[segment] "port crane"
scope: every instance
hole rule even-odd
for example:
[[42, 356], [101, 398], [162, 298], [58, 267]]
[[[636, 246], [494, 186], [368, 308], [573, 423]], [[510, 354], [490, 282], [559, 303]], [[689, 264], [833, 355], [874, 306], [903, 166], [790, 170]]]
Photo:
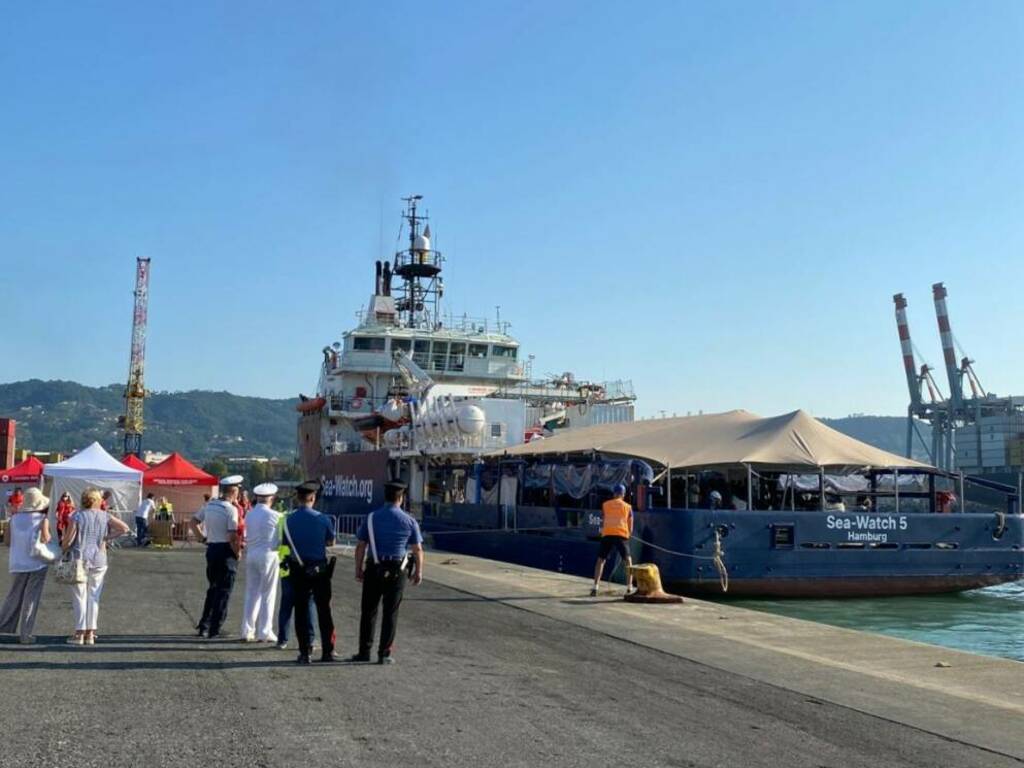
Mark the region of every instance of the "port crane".
[[[933, 300], [950, 397], [943, 396], [928, 364], [917, 365], [917, 351], [911, 340], [907, 314], [907, 302], [903, 294], [894, 294], [895, 313], [910, 400], [908, 411], [906, 455], [911, 457], [915, 434], [924, 446], [933, 465], [950, 471], [967, 469], [973, 472], [990, 468], [994, 469], [1013, 464], [1009, 459], [1001, 460], [993, 452], [1001, 452], [1002, 446], [989, 447], [990, 438], [997, 432], [1011, 434], [1019, 423], [1024, 429], [1024, 399], [1016, 397], [999, 397], [985, 390], [974, 368], [974, 361], [960, 349], [953, 334], [947, 304], [948, 293], [943, 283], [939, 282], [932, 285]], [[927, 444], [917, 430], [918, 420], [931, 425], [931, 446]], [[929, 396], [926, 401], [921, 390], [926, 386]], [[964, 390], [965, 380], [970, 389], [969, 397]]]
[[145, 366], [145, 349], [148, 315], [148, 295], [151, 258], [137, 258], [129, 372], [124, 396], [125, 402], [125, 413], [119, 420], [119, 425], [124, 431], [123, 451], [125, 455], [131, 454], [141, 457], [144, 422], [144, 402], [146, 395], [144, 378]]

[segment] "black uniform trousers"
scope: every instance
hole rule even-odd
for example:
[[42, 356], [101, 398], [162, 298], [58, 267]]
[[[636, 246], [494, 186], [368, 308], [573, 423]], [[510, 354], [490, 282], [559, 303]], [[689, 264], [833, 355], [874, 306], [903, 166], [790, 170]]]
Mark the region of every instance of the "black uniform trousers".
[[365, 570], [362, 591], [359, 648], [360, 655], [369, 656], [373, 643], [378, 608], [383, 602], [383, 614], [381, 624], [381, 634], [378, 649], [378, 656], [386, 656], [391, 654], [397, 629], [398, 613], [407, 579], [406, 574], [402, 567], [402, 561], [394, 560], [386, 560], [379, 563], [369, 563]]
[[219, 634], [227, 614], [229, 600], [235, 579], [238, 561], [229, 543], [207, 544], [206, 557], [207, 564], [206, 573], [209, 584], [204, 604], [202, 617], [197, 628], [213, 636]]
[[296, 563], [291, 564], [288, 578], [291, 582], [294, 604], [294, 625], [301, 655], [309, 656], [312, 645], [311, 618], [309, 614], [310, 595], [315, 603], [322, 646], [322, 655], [327, 656], [334, 652], [336, 639], [331, 607], [332, 589], [331, 581], [332, 569], [323, 561], [305, 561], [306, 566], [320, 566], [320, 573], [314, 576], [307, 575], [304, 568]]

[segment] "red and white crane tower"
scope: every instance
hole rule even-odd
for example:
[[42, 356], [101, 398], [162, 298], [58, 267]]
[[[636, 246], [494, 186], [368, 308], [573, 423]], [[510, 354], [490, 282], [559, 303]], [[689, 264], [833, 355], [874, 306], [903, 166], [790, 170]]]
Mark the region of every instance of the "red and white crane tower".
[[144, 425], [144, 402], [146, 395], [144, 376], [145, 370], [145, 348], [147, 328], [149, 280], [151, 259], [139, 257], [137, 261], [132, 330], [130, 364], [125, 396], [125, 413], [119, 421], [124, 431], [124, 453], [141, 456]]

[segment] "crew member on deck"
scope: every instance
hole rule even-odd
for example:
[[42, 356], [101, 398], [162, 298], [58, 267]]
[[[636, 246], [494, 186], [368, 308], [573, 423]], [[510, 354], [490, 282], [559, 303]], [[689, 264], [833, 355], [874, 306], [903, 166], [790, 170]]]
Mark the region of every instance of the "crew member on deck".
[[222, 636], [222, 627], [227, 614], [229, 599], [236, 575], [240, 545], [237, 533], [238, 523], [238, 513], [234, 505], [243, 479], [241, 475], [233, 475], [220, 480], [220, 498], [206, 503], [192, 518], [192, 525], [197, 537], [202, 540], [204, 531], [199, 528], [201, 523], [205, 529], [208, 588], [200, 621], [197, 627], [199, 636], [212, 638]]
[[[359, 652], [352, 657], [352, 661], [369, 662], [373, 641], [378, 607], [383, 601], [383, 613], [378, 651], [378, 664], [393, 664], [392, 652], [397, 628], [398, 613], [407, 579], [406, 566], [410, 554], [414, 558], [415, 566], [411, 580], [414, 586], [421, 584], [423, 571], [422, 535], [415, 519], [401, 509], [406, 487], [402, 482], [385, 483], [385, 505], [370, 514], [357, 532], [358, 543], [355, 554], [356, 580], [363, 583], [362, 589]], [[364, 565], [368, 549], [370, 554], [370, 562]]]
[[309, 664], [312, 644], [309, 620], [309, 598], [311, 594], [316, 607], [322, 645], [321, 662], [332, 662], [340, 659], [335, 652], [335, 632], [331, 608], [331, 578], [333, 574], [335, 559], [328, 560], [326, 547], [334, 545], [335, 534], [332, 519], [313, 509], [320, 484], [314, 481], [300, 484], [296, 490], [297, 509], [284, 519], [283, 540], [289, 547], [288, 578], [291, 582], [295, 615], [295, 630], [299, 645], [298, 664]]
[[591, 597], [597, 595], [606, 560], [613, 549], [617, 551], [626, 568], [626, 592], [630, 592], [632, 588], [631, 558], [628, 547], [628, 542], [632, 533], [633, 523], [632, 507], [624, 501], [626, 489], [622, 483], [615, 485], [612, 498], [602, 504], [602, 520], [601, 537], [598, 556], [595, 566], [594, 583], [590, 593]]

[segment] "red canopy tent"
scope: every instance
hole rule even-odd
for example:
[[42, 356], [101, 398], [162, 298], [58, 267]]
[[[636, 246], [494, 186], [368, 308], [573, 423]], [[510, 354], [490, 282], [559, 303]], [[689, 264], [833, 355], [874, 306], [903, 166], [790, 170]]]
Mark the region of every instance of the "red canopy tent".
[[0, 468], [0, 484], [16, 484], [39, 485], [43, 476], [44, 464], [33, 456], [28, 456], [25, 460], [6, 470]]
[[42, 483], [44, 464], [33, 456], [30, 456], [23, 461], [8, 469], [0, 469], [0, 517], [2, 517], [9, 497], [15, 488], [25, 488], [30, 486], [41, 487]]
[[131, 468], [144, 472], [144, 473], [150, 469], [150, 466], [133, 454], [126, 454], [121, 460], [122, 463]]
[[143, 476], [144, 493], [154, 493], [158, 498], [158, 508], [161, 498], [165, 498], [173, 507], [173, 517], [177, 523], [186, 523], [191, 517], [204, 503], [204, 495], [215, 493], [219, 480], [191, 463], [177, 453], [173, 453], [162, 462], [148, 469]]

